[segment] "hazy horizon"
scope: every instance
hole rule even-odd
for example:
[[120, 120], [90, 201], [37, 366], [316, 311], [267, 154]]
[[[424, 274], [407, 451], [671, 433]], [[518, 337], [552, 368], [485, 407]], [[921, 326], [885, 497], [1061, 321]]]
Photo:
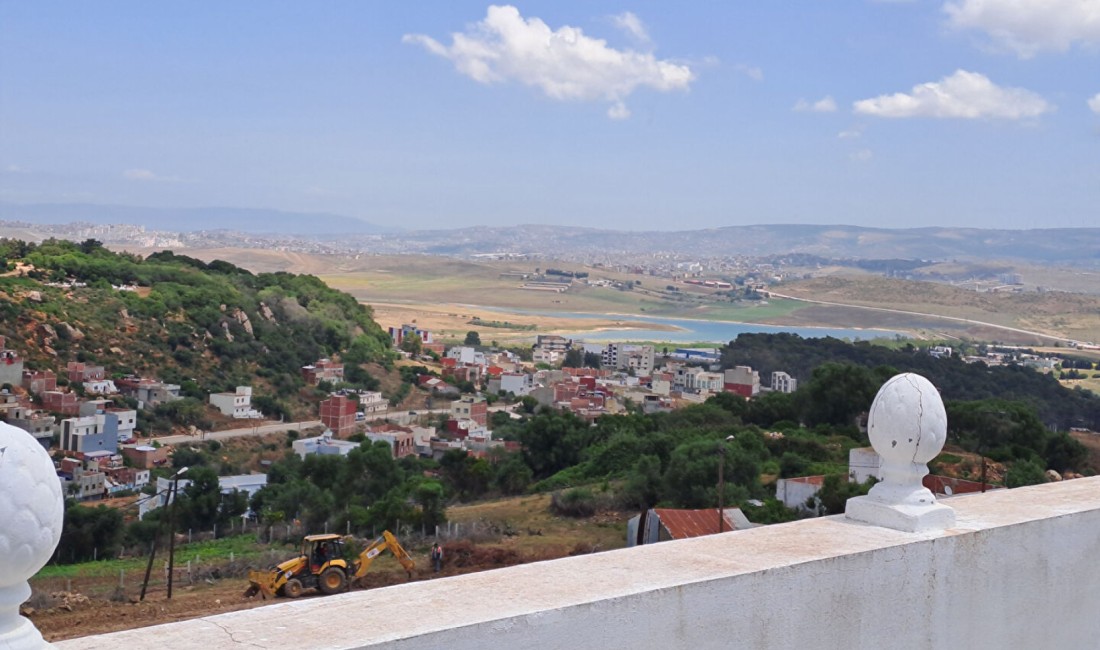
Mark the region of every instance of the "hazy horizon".
[[805, 1], [785, 4], [671, 5], [656, 3], [525, 2], [514, 6], [462, 1], [420, 5], [380, 5], [350, 2], [151, 5], [142, 2], [0, 4], [0, 201], [21, 204], [89, 204], [151, 208], [228, 208], [342, 215], [383, 227], [413, 230], [524, 224], [554, 224], [631, 231], [677, 231], [760, 224], [833, 225], [886, 228], [953, 227], [1013, 229], [1094, 227], [1100, 198], [1100, 5], [1060, 0], [864, 1], [840, 4]]

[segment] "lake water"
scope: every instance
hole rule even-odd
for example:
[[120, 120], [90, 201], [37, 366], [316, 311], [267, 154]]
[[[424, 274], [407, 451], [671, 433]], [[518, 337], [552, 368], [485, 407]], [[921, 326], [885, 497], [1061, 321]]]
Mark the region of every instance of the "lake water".
[[583, 340], [587, 342], [606, 342], [626, 340], [642, 341], [647, 340], [683, 343], [698, 342], [728, 343], [742, 333], [793, 333], [805, 338], [833, 337], [838, 339], [867, 340], [878, 338], [894, 338], [902, 334], [896, 331], [873, 329], [798, 327], [776, 326], [726, 321], [713, 321], [633, 315], [614, 315], [577, 312], [559, 312], [508, 310], [514, 312], [583, 319], [618, 319], [624, 322], [645, 322], [681, 328], [673, 331], [638, 329], [612, 329], [596, 332], [565, 332], [564, 336]]

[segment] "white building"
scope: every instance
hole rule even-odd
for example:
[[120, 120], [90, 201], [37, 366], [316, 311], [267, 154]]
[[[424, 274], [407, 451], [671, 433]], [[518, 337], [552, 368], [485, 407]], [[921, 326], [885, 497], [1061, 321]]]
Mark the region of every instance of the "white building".
[[245, 418], [260, 417], [259, 413], [251, 408], [251, 400], [252, 388], [248, 386], [238, 386], [235, 392], [211, 393], [209, 397], [209, 403], [220, 410], [223, 415], [239, 418]]
[[523, 396], [528, 394], [534, 386], [531, 375], [524, 373], [502, 373], [500, 377], [500, 393], [511, 393], [517, 396]]
[[353, 449], [360, 447], [360, 443], [333, 438], [332, 430], [326, 430], [319, 436], [298, 439], [292, 442], [292, 450], [303, 459], [310, 454], [347, 456]]
[[648, 376], [653, 372], [655, 361], [655, 354], [653, 346], [647, 345], [632, 345], [621, 343], [609, 343], [601, 352], [601, 363], [603, 367], [619, 370], [631, 370], [635, 375]]
[[781, 371], [773, 371], [771, 378], [771, 389], [776, 392], [789, 393], [793, 393], [797, 388], [797, 380], [786, 373]]
[[358, 392], [360, 410], [366, 414], [383, 413], [387, 411], [389, 407], [388, 402], [383, 396], [381, 392], [375, 391], [362, 391]]
[[485, 355], [481, 352], [472, 347], [462, 346], [456, 346], [446, 352], [446, 357], [456, 359], [458, 363], [466, 365], [472, 365], [487, 366], [487, 361]]
[[776, 498], [782, 502], [788, 508], [805, 512], [811, 509], [807, 504], [820, 490], [823, 484], [824, 476], [807, 476], [809, 477], [781, 478], [776, 481]]
[[113, 381], [108, 379], [101, 379], [103, 380], [85, 381], [82, 385], [86, 393], [92, 395], [113, 395], [119, 392]]
[[864, 483], [870, 478], [881, 479], [881, 469], [882, 457], [871, 447], [854, 448], [849, 451], [849, 480], [858, 483]]

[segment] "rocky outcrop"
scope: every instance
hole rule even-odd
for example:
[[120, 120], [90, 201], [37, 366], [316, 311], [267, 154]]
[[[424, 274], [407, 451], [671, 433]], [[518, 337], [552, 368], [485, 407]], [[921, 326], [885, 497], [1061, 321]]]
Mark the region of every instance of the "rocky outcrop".
[[235, 308], [232, 314], [233, 318], [239, 323], [249, 335], [254, 335], [252, 325], [247, 314], [239, 308]]

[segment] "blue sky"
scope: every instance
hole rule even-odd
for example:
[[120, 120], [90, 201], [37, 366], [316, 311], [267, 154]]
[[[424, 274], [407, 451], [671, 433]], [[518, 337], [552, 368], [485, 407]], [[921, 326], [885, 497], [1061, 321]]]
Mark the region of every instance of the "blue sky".
[[0, 0], [0, 201], [23, 203], [75, 202], [167, 207], [231, 206], [333, 212], [410, 228], [536, 223], [665, 230], [763, 223], [833, 223], [874, 226], [1073, 227], [1100, 226], [1100, 0], [1015, 0], [716, 2], [531, 2], [494, 6], [481, 2], [19, 2]]

